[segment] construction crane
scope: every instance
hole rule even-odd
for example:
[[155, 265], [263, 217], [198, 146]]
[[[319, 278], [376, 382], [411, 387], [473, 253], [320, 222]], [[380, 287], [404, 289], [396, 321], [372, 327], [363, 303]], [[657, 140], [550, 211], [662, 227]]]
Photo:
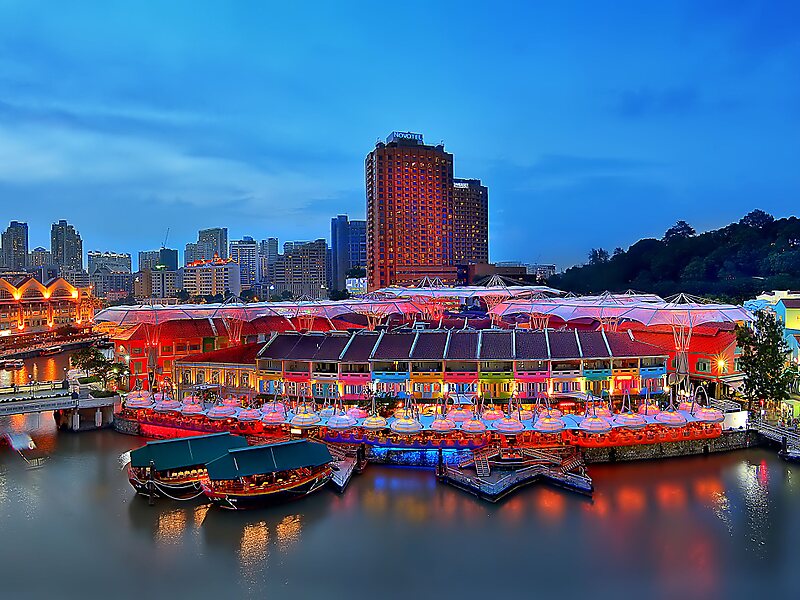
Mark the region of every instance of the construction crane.
[[166, 248], [168, 238], [170, 230], [169, 226], [166, 231], [166, 232], [163, 244], [162, 243], [162, 248]]

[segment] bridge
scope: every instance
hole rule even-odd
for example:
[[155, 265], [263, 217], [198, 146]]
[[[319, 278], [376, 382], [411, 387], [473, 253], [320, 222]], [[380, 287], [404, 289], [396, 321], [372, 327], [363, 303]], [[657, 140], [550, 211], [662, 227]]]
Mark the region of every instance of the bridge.
[[0, 389], [0, 418], [35, 413], [54, 412], [58, 427], [75, 431], [98, 428], [110, 425], [113, 421], [114, 406], [120, 399], [118, 395], [103, 397], [91, 397], [88, 387], [75, 385], [71, 390], [64, 388], [62, 382], [48, 382]]
[[83, 397], [73, 398], [68, 392], [54, 396], [29, 398], [20, 398], [0, 401], [0, 417], [59, 410], [67, 410], [101, 408], [112, 406], [118, 400], [118, 396], [102, 398]]

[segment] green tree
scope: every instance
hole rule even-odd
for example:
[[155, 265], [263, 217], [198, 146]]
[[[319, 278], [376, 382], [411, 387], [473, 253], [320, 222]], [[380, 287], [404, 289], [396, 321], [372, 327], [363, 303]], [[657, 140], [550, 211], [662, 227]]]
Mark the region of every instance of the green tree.
[[116, 363], [101, 356], [100, 360], [93, 363], [92, 370], [95, 375], [102, 381], [104, 389], [107, 389], [109, 383], [113, 381], [120, 382], [124, 380], [129, 374], [129, 367], [123, 363]]
[[775, 220], [773, 216], [760, 209], [755, 209], [746, 215], [740, 220], [740, 224], [750, 227], [761, 229], [773, 223]]
[[737, 343], [742, 353], [739, 359], [740, 367], [745, 376], [743, 392], [751, 410], [754, 402], [762, 400], [773, 402], [779, 402], [788, 398], [797, 376], [796, 368], [788, 365], [787, 360], [790, 349], [783, 337], [783, 325], [773, 313], [762, 310], [757, 312], [755, 322], [749, 327], [738, 327], [736, 333]]
[[77, 350], [70, 358], [70, 363], [75, 368], [83, 370], [87, 373], [99, 362], [105, 360], [105, 358], [101, 352], [96, 348], [92, 347], [88, 347]]
[[341, 290], [333, 289], [329, 291], [329, 299], [334, 301], [339, 300], [345, 300], [350, 298], [351, 296], [348, 290]]
[[663, 241], [668, 243], [678, 239], [684, 239], [692, 237], [696, 235], [695, 229], [684, 220], [679, 220], [664, 233]]
[[588, 264], [593, 265], [597, 265], [605, 263], [609, 261], [609, 255], [608, 251], [602, 248], [592, 248], [589, 254], [588, 259]]
[[366, 269], [360, 266], [356, 266], [347, 270], [345, 274], [346, 278], [359, 278], [366, 277]]

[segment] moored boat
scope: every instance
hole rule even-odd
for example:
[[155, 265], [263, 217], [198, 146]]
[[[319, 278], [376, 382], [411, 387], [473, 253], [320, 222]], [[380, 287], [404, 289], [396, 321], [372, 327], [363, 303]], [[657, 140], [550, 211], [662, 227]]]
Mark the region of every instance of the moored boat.
[[206, 465], [208, 477], [202, 484], [203, 492], [213, 504], [229, 509], [255, 508], [308, 495], [324, 486], [331, 479], [333, 458], [324, 444], [303, 439], [271, 444], [232, 449]]
[[183, 500], [197, 497], [201, 492], [200, 481], [207, 477], [206, 463], [222, 456], [231, 449], [248, 447], [245, 438], [227, 433], [218, 433], [191, 437], [149, 442], [144, 446], [130, 452], [130, 463], [128, 467], [129, 482], [139, 494], [149, 496]]

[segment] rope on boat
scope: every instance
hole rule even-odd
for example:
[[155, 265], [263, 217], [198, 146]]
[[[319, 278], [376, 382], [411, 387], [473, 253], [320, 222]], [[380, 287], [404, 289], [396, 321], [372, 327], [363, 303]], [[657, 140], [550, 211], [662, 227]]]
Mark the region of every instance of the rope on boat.
[[158, 490], [168, 498], [175, 501], [187, 501], [195, 499], [199, 497], [204, 494], [202, 487], [198, 493], [193, 496], [185, 498], [173, 497], [163, 489], [160, 483], [152, 481], [156, 488]]
[[198, 493], [190, 497], [184, 498], [175, 497], [168, 493], [165, 489], [176, 488], [179, 486], [162, 483], [154, 480], [141, 481], [138, 477], [133, 476], [135, 480], [141, 484], [146, 486], [152, 483], [154, 487], [166, 497], [172, 500], [181, 502], [195, 499], [201, 496], [204, 493], [201, 485]]

